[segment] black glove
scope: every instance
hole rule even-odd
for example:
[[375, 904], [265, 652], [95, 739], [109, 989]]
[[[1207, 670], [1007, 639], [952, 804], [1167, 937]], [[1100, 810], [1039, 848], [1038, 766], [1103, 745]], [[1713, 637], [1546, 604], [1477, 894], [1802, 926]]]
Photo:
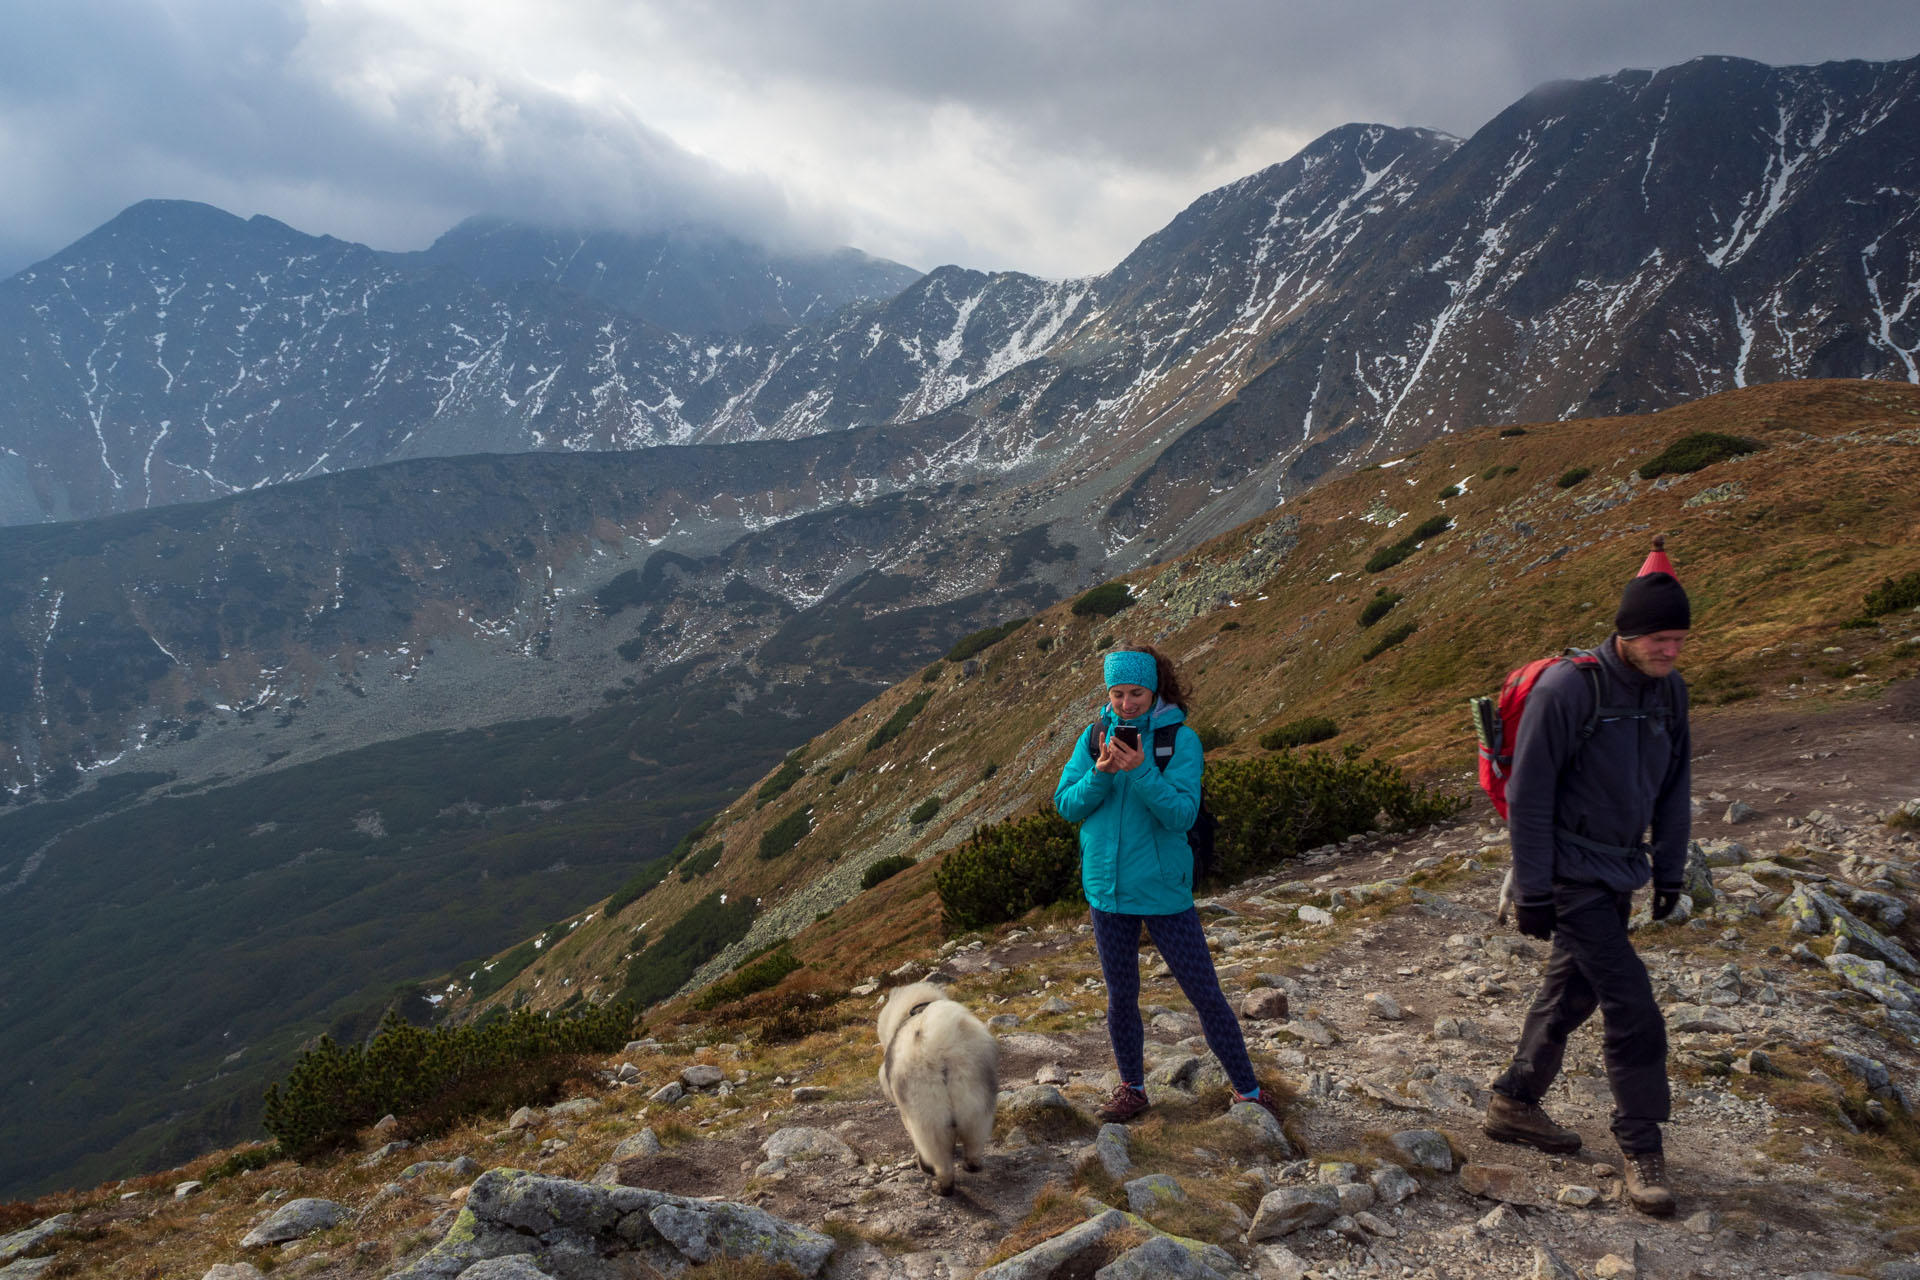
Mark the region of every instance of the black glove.
[[1673, 913], [1683, 890], [1681, 886], [1667, 887], [1656, 886], [1651, 906], [1651, 918], [1656, 921], [1664, 920]]
[[1551, 899], [1535, 903], [1516, 902], [1514, 908], [1517, 929], [1524, 935], [1543, 940], [1549, 940], [1554, 930], [1556, 921], [1556, 909]]

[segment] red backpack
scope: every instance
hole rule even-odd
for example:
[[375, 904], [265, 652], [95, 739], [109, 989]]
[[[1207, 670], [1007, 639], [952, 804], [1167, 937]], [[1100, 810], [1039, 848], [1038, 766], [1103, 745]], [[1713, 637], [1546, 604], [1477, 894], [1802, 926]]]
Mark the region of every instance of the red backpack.
[[1540, 676], [1558, 662], [1572, 662], [1584, 672], [1592, 691], [1594, 712], [1582, 727], [1579, 740], [1584, 743], [1598, 725], [1602, 709], [1604, 676], [1599, 658], [1590, 651], [1570, 649], [1559, 655], [1536, 659], [1509, 673], [1497, 699], [1480, 696], [1469, 700], [1477, 739], [1479, 781], [1501, 819], [1508, 818], [1507, 788], [1519, 727], [1529, 697]]

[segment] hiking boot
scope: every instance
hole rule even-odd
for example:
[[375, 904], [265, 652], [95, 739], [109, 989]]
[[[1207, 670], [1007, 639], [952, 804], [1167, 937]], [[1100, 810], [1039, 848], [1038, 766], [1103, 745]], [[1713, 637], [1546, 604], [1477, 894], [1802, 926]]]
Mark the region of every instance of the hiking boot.
[[1623, 1171], [1625, 1189], [1632, 1204], [1639, 1211], [1653, 1216], [1668, 1217], [1676, 1211], [1676, 1201], [1668, 1183], [1668, 1175], [1662, 1151], [1626, 1155]]
[[1124, 1083], [1116, 1087], [1109, 1099], [1095, 1111], [1096, 1117], [1103, 1122], [1125, 1124], [1150, 1108], [1150, 1102], [1143, 1089]]
[[1483, 1133], [1496, 1140], [1527, 1145], [1547, 1153], [1564, 1154], [1577, 1151], [1583, 1143], [1580, 1134], [1553, 1122], [1538, 1104], [1528, 1104], [1495, 1091], [1491, 1096], [1483, 1123]]
[[1250, 1104], [1263, 1108], [1278, 1122], [1284, 1123], [1285, 1115], [1277, 1095], [1270, 1089], [1258, 1086], [1256, 1095], [1251, 1097], [1240, 1094], [1237, 1090], [1233, 1091], [1233, 1105]]

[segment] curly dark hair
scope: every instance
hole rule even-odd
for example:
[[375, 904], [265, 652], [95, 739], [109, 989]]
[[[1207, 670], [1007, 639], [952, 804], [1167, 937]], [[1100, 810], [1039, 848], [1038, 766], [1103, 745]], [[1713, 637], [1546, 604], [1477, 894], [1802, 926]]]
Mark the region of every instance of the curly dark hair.
[[1179, 708], [1184, 713], [1190, 713], [1189, 691], [1181, 679], [1172, 660], [1149, 644], [1121, 644], [1115, 646], [1114, 652], [1128, 651], [1144, 653], [1155, 659], [1157, 687], [1156, 693], [1159, 699]]

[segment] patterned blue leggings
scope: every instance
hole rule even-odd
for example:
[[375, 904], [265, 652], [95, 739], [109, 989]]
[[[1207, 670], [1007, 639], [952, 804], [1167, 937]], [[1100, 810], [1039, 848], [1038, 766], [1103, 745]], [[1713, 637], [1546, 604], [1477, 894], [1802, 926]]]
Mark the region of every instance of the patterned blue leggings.
[[1107, 1025], [1114, 1056], [1123, 1081], [1137, 1085], [1144, 1083], [1143, 1046], [1144, 1033], [1139, 1007], [1138, 942], [1142, 923], [1199, 1016], [1207, 1043], [1238, 1092], [1251, 1095], [1258, 1083], [1238, 1022], [1219, 985], [1196, 908], [1172, 915], [1113, 914], [1091, 909], [1096, 945], [1108, 994]]

